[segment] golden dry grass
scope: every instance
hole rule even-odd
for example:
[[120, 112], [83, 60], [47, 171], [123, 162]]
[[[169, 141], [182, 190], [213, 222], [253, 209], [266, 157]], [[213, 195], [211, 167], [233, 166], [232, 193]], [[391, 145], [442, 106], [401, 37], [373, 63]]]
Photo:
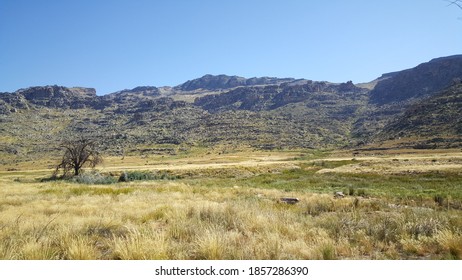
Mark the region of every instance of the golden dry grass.
[[[462, 258], [462, 217], [460, 209], [439, 207], [436, 202], [426, 201], [418, 205], [396, 205], [386, 196], [348, 196], [342, 199], [335, 199], [332, 194], [309, 189], [268, 188], [262, 185], [246, 185], [248, 181], [231, 178], [213, 179], [208, 178], [130, 182], [107, 185], [85, 185], [64, 181], [40, 182], [34, 179], [45, 176], [43, 171], [29, 171], [0, 172], [0, 259], [7, 259], [458, 259]], [[280, 197], [297, 197], [301, 202], [292, 206], [279, 202]], [[327, 178], [313, 172], [308, 174], [312, 180], [322, 181]], [[288, 173], [270, 173], [271, 179], [292, 175]], [[281, 168], [288, 164], [285, 158], [281, 163]], [[296, 165], [301, 163], [293, 160], [289, 165]], [[222, 157], [221, 162], [232, 161]], [[302, 167], [295, 172], [304, 172]], [[268, 172], [264, 165], [261, 170]]]

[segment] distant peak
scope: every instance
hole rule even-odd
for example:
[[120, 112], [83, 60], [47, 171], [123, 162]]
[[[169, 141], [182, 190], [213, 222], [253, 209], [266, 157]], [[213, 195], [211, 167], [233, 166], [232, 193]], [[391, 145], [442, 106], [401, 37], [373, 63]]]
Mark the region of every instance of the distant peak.
[[186, 91], [192, 91], [201, 89], [204, 90], [215, 90], [228, 89], [243, 86], [267, 85], [274, 84], [281, 84], [281, 83], [294, 81], [296, 79], [290, 78], [286, 78], [282, 79], [273, 77], [254, 77], [249, 79], [239, 76], [231, 76], [223, 74], [217, 75], [206, 74], [200, 78], [195, 79], [191, 80], [177, 86], [174, 88]]
[[17, 90], [16, 93], [21, 94], [27, 97], [28, 96], [32, 97], [37, 95], [50, 97], [54, 95], [60, 95], [64, 94], [71, 95], [96, 95], [96, 91], [94, 88], [76, 87], [67, 87], [55, 85], [47, 85], [45, 86], [35, 86], [27, 88]]
[[139, 86], [132, 89], [126, 89], [112, 93], [108, 94], [108, 96], [112, 96], [129, 95], [135, 95], [139, 94], [143, 95], [156, 96], [160, 95], [159, 90], [157, 87], [151, 86]]
[[448, 60], [462, 60], [462, 54], [458, 54], [460, 55], [455, 55], [443, 57], [441, 57], [430, 60], [430, 62], [436, 62]]

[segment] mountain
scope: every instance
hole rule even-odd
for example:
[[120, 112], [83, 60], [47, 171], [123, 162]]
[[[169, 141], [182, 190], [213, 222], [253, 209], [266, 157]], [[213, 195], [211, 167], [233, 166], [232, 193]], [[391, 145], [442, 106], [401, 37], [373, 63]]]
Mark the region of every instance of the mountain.
[[360, 148], [363, 144], [378, 145], [385, 143], [402, 147], [462, 147], [461, 105], [462, 55], [431, 60], [411, 69], [385, 74], [368, 84], [356, 85], [351, 82], [335, 83], [287, 78], [247, 78], [223, 75], [215, 76], [209, 75], [172, 87], [141, 86], [100, 96], [92, 88], [52, 86], [43, 86], [21, 89], [12, 93], [0, 93], [0, 164], [22, 160], [32, 160], [45, 154], [54, 157], [60, 154], [58, 144], [61, 140], [81, 136], [95, 137], [100, 140], [103, 152], [110, 155], [166, 153], [172, 154], [195, 147], [228, 149], [234, 147], [244, 147], [258, 149]]
[[441, 91], [434, 95], [424, 99], [407, 108], [404, 113], [388, 123], [380, 133], [379, 137], [383, 139], [410, 138], [419, 140], [411, 145], [413, 147], [420, 147], [433, 148], [437, 147], [452, 148], [462, 146], [462, 107], [462, 83], [456, 80], [453, 85]]
[[[325, 103], [338, 101], [344, 97], [348, 97], [345, 99], [353, 99], [358, 98], [357, 94], [366, 93], [364, 89], [354, 86], [351, 81], [343, 84], [335, 84], [324, 82], [305, 81], [303, 84], [295, 84], [285, 83], [278, 85], [255, 87], [241, 87], [224, 93], [204, 96], [196, 99], [194, 104], [201, 107], [206, 110], [213, 112], [227, 110], [248, 110], [253, 111], [272, 110], [286, 105], [292, 103], [305, 102], [309, 102], [311, 106], [318, 107]], [[347, 104], [346, 100], [343, 104]]]
[[[385, 74], [369, 84], [375, 85], [369, 93], [369, 101], [363, 112], [359, 115], [352, 131], [353, 138], [362, 140], [358, 142], [382, 142], [388, 137], [383, 137], [385, 127], [398, 118], [405, 114], [406, 110], [425, 99], [437, 94], [462, 78], [462, 55], [455, 55], [453, 56], [444, 57], [434, 59], [410, 69]], [[461, 118], [457, 115], [452, 115], [453, 112], [446, 112], [449, 118]]]
[[109, 99], [119, 99], [119, 101], [124, 98], [129, 98], [132, 96], [140, 97], [144, 97], [148, 98], [160, 96], [160, 91], [157, 87], [151, 86], [141, 86], [131, 89], [127, 89], [113, 93], [107, 95], [102, 98]]
[[256, 78], [256, 77], [247, 79], [242, 77], [237, 76], [217, 75], [212, 75], [208, 74], [200, 78], [188, 81], [182, 84], [175, 87], [175, 89], [184, 91], [207, 90], [220, 90], [233, 88], [241, 86], [252, 86], [261, 85], [280, 84], [286, 82], [294, 81], [295, 79], [291, 78], [287, 78], [283, 79], [271, 77], [264, 77]]
[[462, 55], [452, 56], [434, 59], [426, 63], [421, 64], [414, 68], [406, 70], [382, 75], [380, 80], [370, 94], [371, 102], [380, 105], [396, 102], [400, 102], [408, 100], [412, 98], [420, 98], [428, 96], [443, 89], [452, 83], [454, 79], [462, 78]]
[[33, 87], [25, 89], [21, 89], [10, 95], [7, 93], [2, 94], [1, 99], [2, 100], [11, 105], [21, 108], [26, 108], [28, 103], [35, 105], [53, 108], [70, 108], [74, 109], [83, 108], [96, 100], [96, 90], [91, 88], [83, 88], [79, 87], [69, 88], [55, 85], [53, 86], [43, 86]]

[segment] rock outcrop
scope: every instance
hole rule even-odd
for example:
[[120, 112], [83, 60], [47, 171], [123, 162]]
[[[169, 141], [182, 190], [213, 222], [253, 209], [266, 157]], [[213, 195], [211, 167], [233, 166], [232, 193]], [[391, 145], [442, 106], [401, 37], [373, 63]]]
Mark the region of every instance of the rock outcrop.
[[370, 94], [371, 98], [371, 102], [380, 105], [396, 102], [400, 102], [408, 100], [412, 98], [422, 98], [433, 94], [444, 89], [452, 83], [454, 79], [462, 78], [462, 55], [452, 56], [434, 59], [426, 63], [421, 64], [414, 68], [388, 74], [385, 74], [381, 80], [377, 84]]
[[229, 89], [242, 86], [252, 86], [261, 85], [280, 84], [286, 82], [294, 81], [296, 79], [290, 78], [285, 78], [285, 79], [270, 77], [262, 77], [256, 78], [256, 77], [247, 79], [242, 77], [237, 76], [217, 75], [212, 75], [208, 74], [200, 78], [188, 81], [174, 88], [183, 91], [208, 90], [222, 90]]

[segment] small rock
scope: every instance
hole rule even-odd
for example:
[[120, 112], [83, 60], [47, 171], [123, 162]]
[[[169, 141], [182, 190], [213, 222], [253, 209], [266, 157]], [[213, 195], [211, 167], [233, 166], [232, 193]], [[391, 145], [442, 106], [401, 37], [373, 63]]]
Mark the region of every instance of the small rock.
[[281, 200], [280, 201], [284, 203], [291, 204], [295, 204], [299, 202], [300, 200], [298, 198], [294, 198], [284, 197], [279, 199]]
[[337, 192], [335, 192], [334, 195], [335, 198], [344, 198], [345, 196], [345, 194], [343, 192], [339, 191]]

